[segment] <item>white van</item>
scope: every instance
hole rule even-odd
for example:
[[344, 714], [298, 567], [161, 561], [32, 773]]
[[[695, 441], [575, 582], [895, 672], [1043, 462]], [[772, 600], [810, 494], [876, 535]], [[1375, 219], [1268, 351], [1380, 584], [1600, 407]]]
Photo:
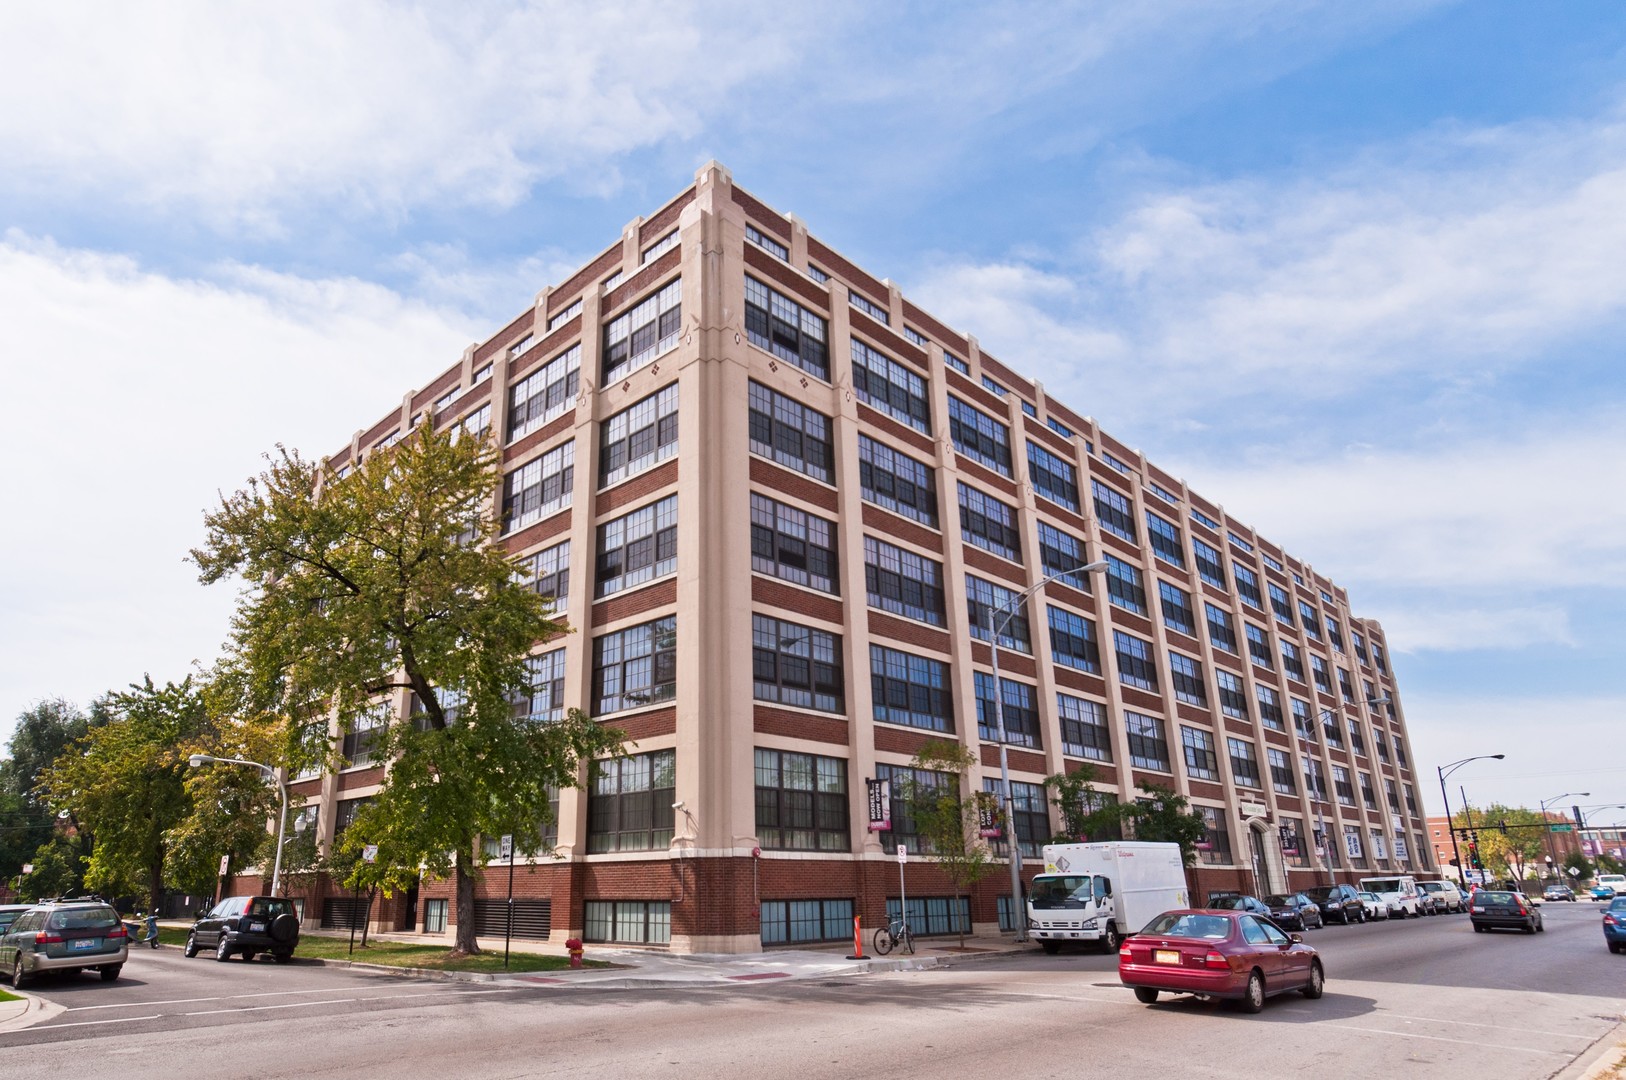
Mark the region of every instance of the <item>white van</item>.
[[1449, 881], [1417, 881], [1417, 888], [1430, 894], [1434, 899], [1436, 913], [1460, 913], [1467, 910], [1467, 902], [1455, 883]]
[[1418, 917], [1420, 913], [1417, 881], [1410, 875], [1392, 876], [1360, 879], [1360, 890], [1375, 893], [1391, 912], [1398, 912], [1400, 917]]
[[1626, 874], [1603, 873], [1595, 875], [1595, 885], [1609, 886], [1617, 897], [1626, 895]]

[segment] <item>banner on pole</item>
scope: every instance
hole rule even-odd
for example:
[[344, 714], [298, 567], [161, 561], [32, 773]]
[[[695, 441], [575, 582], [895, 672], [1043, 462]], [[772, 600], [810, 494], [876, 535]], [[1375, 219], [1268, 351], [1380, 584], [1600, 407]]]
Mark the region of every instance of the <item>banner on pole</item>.
[[868, 800], [869, 831], [890, 831], [892, 827], [891, 818], [891, 791], [889, 779], [866, 780]]

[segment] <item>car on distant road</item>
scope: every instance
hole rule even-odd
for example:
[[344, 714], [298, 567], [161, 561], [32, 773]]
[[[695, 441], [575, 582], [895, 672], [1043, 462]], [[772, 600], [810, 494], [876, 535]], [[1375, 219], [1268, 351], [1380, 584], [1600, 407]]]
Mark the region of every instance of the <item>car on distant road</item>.
[[1576, 902], [1575, 892], [1567, 886], [1561, 885], [1548, 885], [1544, 891], [1544, 899], [1548, 901], [1561, 901]]
[[1596, 884], [1589, 891], [1590, 899], [1596, 902], [1613, 900], [1616, 895], [1614, 888], [1608, 885], [1600, 884]]
[[0, 938], [0, 970], [10, 975], [13, 989], [20, 989], [41, 973], [53, 972], [75, 975], [87, 968], [95, 968], [103, 981], [116, 981], [128, 954], [128, 937], [124, 924], [113, 907], [102, 901], [59, 901], [33, 905], [15, 919]]
[[1355, 888], [1346, 884], [1324, 885], [1304, 890], [1305, 895], [1319, 906], [1324, 921], [1346, 924], [1366, 921], [1366, 909]]
[[0, 934], [3, 934], [20, 915], [35, 905], [27, 904], [6, 904], [0, 906]]
[[1358, 891], [1357, 895], [1364, 905], [1367, 920], [1387, 920], [1395, 912], [1385, 901], [1376, 894], [1369, 891]]
[[1269, 910], [1271, 919], [1283, 930], [1306, 931], [1311, 928], [1323, 928], [1324, 922], [1319, 906], [1302, 893], [1268, 895], [1262, 899]]
[[1119, 949], [1119, 972], [1122, 983], [1132, 988], [1139, 1002], [1155, 1004], [1160, 993], [1192, 994], [1204, 999], [1235, 1000], [1247, 1013], [1261, 1012], [1267, 997], [1296, 990], [1312, 1000], [1323, 996], [1324, 970], [1317, 951], [1296, 935], [1288, 935], [1268, 919], [1233, 910], [1185, 909], [1162, 913], [1138, 933], [1126, 939]]
[[1606, 943], [1611, 953], [1626, 953], [1626, 897], [1616, 897], [1604, 912], [1603, 921], [1603, 930]]
[[1234, 892], [1214, 892], [1209, 894], [1208, 905], [1209, 909], [1234, 910], [1270, 917], [1272, 913], [1270, 906], [1258, 898], [1250, 895]]
[[1442, 881], [1418, 881], [1417, 886], [1420, 895], [1426, 893], [1432, 901], [1436, 913], [1460, 913], [1466, 910], [1467, 906], [1465, 898], [1454, 882]]
[[217, 961], [225, 961], [235, 954], [251, 961], [262, 952], [271, 954], [278, 963], [290, 962], [298, 942], [299, 922], [292, 899], [279, 897], [259, 896], [229, 897], [199, 917], [190, 931], [183, 952], [189, 959], [205, 949], [212, 950]]
[[1485, 932], [1491, 929], [1520, 929], [1527, 933], [1535, 933], [1545, 931], [1541, 913], [1522, 893], [1506, 890], [1481, 890], [1475, 893], [1470, 908], [1470, 918], [1475, 932]]

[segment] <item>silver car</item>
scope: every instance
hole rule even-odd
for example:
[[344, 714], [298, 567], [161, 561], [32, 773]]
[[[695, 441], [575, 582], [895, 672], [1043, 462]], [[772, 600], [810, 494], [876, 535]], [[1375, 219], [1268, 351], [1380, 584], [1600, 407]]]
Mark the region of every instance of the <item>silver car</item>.
[[20, 989], [40, 973], [54, 971], [76, 974], [86, 968], [95, 968], [103, 981], [116, 981], [128, 954], [128, 932], [116, 911], [106, 903], [90, 901], [42, 903], [21, 914], [0, 937], [0, 971], [9, 973], [14, 989]]

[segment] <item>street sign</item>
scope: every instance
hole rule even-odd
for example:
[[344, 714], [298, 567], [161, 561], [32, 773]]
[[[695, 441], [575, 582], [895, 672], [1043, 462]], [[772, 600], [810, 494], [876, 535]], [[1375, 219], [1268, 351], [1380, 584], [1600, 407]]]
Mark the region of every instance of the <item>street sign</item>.
[[24, 863], [21, 870], [22, 874], [32, 874], [34, 867], [32, 863]]
[[900, 843], [897, 847], [897, 860], [900, 865], [907, 864], [907, 846]]
[[1577, 868], [1572, 866], [1567, 869], [1567, 872], [1573, 877], [1577, 878], [1581, 875], [1581, 871]]
[[513, 839], [511, 834], [506, 834], [500, 837], [499, 848], [499, 854], [501, 859], [508, 860], [512, 859], [513, 849]]
[[1554, 824], [1550, 825], [1550, 832], [1557, 833], [1569, 833], [1573, 831], [1573, 826], [1566, 823], [1564, 824]]
[[229, 865], [229, 854], [221, 857], [219, 865], [218, 875], [223, 877], [227, 874]]
[[363, 861], [370, 864], [376, 862], [379, 847], [375, 844], [364, 845], [362, 855]]

